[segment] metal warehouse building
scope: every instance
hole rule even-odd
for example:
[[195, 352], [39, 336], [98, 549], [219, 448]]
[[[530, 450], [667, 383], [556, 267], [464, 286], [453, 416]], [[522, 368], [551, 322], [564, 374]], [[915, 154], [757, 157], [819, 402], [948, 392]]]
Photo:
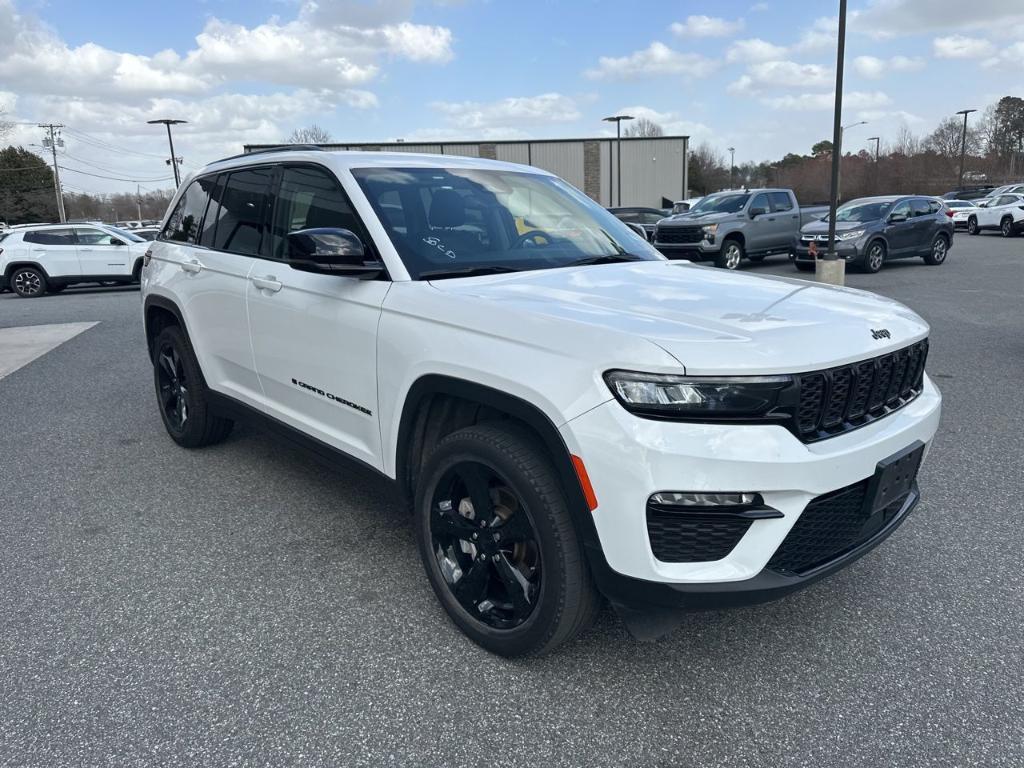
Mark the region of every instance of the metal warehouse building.
[[[619, 198], [619, 159], [616, 138], [529, 140], [490, 142], [457, 141], [438, 143], [395, 142], [391, 143], [335, 143], [318, 145], [327, 150], [350, 150], [424, 153], [487, 158], [536, 166], [560, 176], [606, 207], [617, 205], [664, 207], [687, 197], [689, 136], [664, 136], [649, 138], [621, 138], [621, 202]], [[246, 153], [282, 145], [245, 145]]]

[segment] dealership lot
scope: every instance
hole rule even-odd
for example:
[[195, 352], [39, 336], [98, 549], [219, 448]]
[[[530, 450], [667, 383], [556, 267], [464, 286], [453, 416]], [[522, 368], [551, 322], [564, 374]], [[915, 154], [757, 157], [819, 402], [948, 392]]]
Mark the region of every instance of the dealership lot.
[[[223, 446], [187, 453], [170, 442], [157, 415], [135, 289], [76, 289], [30, 301], [0, 295], [0, 327], [96, 322], [0, 381], [0, 450], [3, 484], [0, 550], [0, 680], [0, 765], [130, 764], [387, 764], [790, 765], [1020, 765], [1024, 725], [1019, 717], [1024, 659], [1020, 518], [1024, 493], [1024, 410], [1018, 406], [1024, 369], [1024, 240], [958, 235], [945, 266], [900, 261], [876, 275], [850, 274], [848, 283], [903, 300], [933, 326], [929, 371], [946, 397], [944, 422], [921, 480], [924, 502], [891, 539], [846, 571], [781, 602], [729, 612], [701, 614], [658, 644], [636, 643], [609, 610], [580, 642], [540, 661], [508, 662], [481, 651], [450, 626], [423, 576], [409, 523], [381, 479], [350, 469], [329, 472], [260, 432], [241, 427]], [[748, 271], [797, 277], [787, 260], [776, 257]]]

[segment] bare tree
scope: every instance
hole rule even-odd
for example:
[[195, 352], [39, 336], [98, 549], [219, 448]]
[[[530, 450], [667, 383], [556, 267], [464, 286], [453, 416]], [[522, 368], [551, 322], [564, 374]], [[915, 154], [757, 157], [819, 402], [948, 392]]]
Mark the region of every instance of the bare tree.
[[[963, 121], [955, 117], [948, 117], [940, 122], [934, 131], [925, 139], [924, 148], [935, 152], [940, 155], [949, 159], [955, 159], [959, 158], [963, 136]], [[981, 145], [980, 131], [976, 128], [968, 127], [966, 137], [966, 154], [971, 155], [979, 154]]]
[[324, 144], [332, 142], [332, 136], [327, 130], [314, 123], [307, 127], [295, 129], [287, 140], [288, 143], [297, 144]]
[[892, 146], [892, 153], [909, 157], [920, 153], [922, 142], [904, 123], [899, 129]]
[[661, 125], [651, 120], [641, 117], [628, 125], [624, 131], [623, 135], [627, 137], [658, 137], [664, 135], [664, 131]]

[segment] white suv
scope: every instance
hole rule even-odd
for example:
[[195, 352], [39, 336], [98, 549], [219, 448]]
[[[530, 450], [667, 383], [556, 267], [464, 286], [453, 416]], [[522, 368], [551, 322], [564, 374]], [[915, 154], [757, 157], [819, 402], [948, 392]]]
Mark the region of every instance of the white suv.
[[225, 439], [235, 418], [254, 417], [330, 458], [347, 457], [392, 479], [409, 502], [426, 574], [447, 613], [472, 640], [502, 655], [540, 654], [587, 627], [606, 595], [635, 634], [655, 635], [682, 611], [763, 601], [791, 592], [850, 563], [894, 531], [919, 500], [915, 476], [940, 420], [940, 395], [924, 372], [928, 325], [904, 306], [872, 294], [793, 280], [728, 273], [664, 259], [631, 229], [566, 182], [535, 168], [470, 158], [298, 150], [239, 155], [206, 167], [181, 186], [142, 272], [144, 318], [160, 413], [171, 438], [190, 449]]
[[83, 283], [122, 284], [138, 282], [144, 254], [148, 244], [144, 239], [122, 230], [99, 224], [57, 224], [20, 227], [6, 231], [0, 238], [0, 289], [9, 288], [20, 297], [33, 298], [49, 293], [56, 293], [71, 285]]
[[1024, 193], [1004, 193], [990, 198], [977, 208], [971, 211], [968, 220], [968, 232], [973, 235], [978, 234], [985, 229], [994, 229], [999, 230], [1003, 237], [1010, 237], [1024, 230]]

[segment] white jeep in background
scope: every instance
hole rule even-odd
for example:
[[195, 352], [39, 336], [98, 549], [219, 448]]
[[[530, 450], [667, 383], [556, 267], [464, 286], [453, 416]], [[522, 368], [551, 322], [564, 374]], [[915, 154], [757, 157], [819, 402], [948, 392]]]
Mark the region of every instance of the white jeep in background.
[[190, 449], [227, 439], [235, 419], [251, 418], [333, 460], [350, 459], [391, 479], [408, 501], [426, 574], [442, 606], [466, 635], [493, 652], [509, 656], [542, 653], [572, 638], [589, 624], [606, 596], [636, 635], [655, 636], [682, 611], [747, 604], [786, 595], [851, 563], [899, 527], [918, 501], [917, 473], [940, 419], [940, 395], [924, 371], [929, 326], [908, 308], [873, 294], [781, 278], [763, 278], [666, 260], [631, 229], [570, 185], [541, 169], [471, 158], [394, 153], [324, 152], [300, 148], [248, 154], [213, 163], [187, 179], [178, 191], [142, 273], [143, 314], [159, 412], [170, 438]]
[[53, 224], [24, 226], [9, 229], [0, 234], [0, 289], [9, 288], [19, 297], [34, 298], [49, 293], [58, 293], [70, 285], [86, 283], [113, 284], [127, 284], [139, 281], [143, 257], [148, 244], [144, 239], [122, 230], [100, 224]]

